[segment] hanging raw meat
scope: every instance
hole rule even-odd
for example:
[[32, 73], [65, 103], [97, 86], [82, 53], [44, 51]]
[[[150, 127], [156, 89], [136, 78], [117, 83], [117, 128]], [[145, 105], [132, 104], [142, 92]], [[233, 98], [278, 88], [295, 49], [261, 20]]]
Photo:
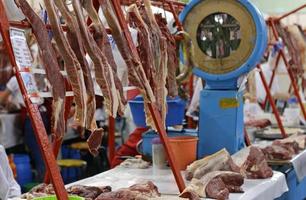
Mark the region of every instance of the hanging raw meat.
[[290, 32], [288, 31], [286, 27], [285, 27], [280, 23], [276, 23], [278, 24], [275, 24], [277, 32], [282, 39], [284, 43], [288, 50], [291, 60], [289, 61], [290, 65], [290, 66], [293, 70], [296, 76], [299, 76], [303, 74], [303, 65], [300, 53], [298, 47], [297, 42]]
[[89, 32], [88, 28], [86, 26], [84, 16], [82, 10], [81, 4], [80, 4], [79, 0], [75, 0], [73, 3], [74, 12], [75, 12], [79, 26], [80, 26], [81, 34], [84, 40], [84, 45], [86, 50], [93, 62], [95, 70], [96, 81], [98, 84], [103, 94], [105, 101], [105, 106], [107, 114], [110, 116], [116, 117], [118, 109], [119, 104], [119, 100], [117, 90], [115, 86], [113, 73], [111, 67], [108, 62], [106, 57], [97, 45], [93, 37]]
[[152, 117], [149, 111], [146, 103], [152, 103], [156, 102], [156, 100], [149, 82], [144, 70], [144, 66], [142, 65], [139, 57], [133, 53], [133, 49], [130, 49], [127, 40], [124, 36], [124, 32], [122, 31], [118, 21], [114, 13], [113, 8], [109, 1], [103, 0], [99, 0], [100, 5], [102, 6], [103, 12], [108, 24], [112, 31], [112, 35], [114, 39], [122, 57], [124, 59], [128, 69], [128, 77], [130, 84], [138, 88], [142, 94], [144, 98], [145, 104], [146, 122], [148, 126], [155, 127]]
[[65, 129], [64, 111], [65, 91], [65, 81], [63, 77], [60, 72], [60, 70], [55, 53], [49, 38], [48, 33], [43, 22], [40, 18], [30, 6], [26, 0], [15, 0], [16, 5], [19, 7], [27, 18], [32, 27], [33, 32], [35, 36], [40, 49], [40, 52], [42, 59], [46, 72], [47, 78], [50, 83], [52, 87], [53, 103], [52, 108], [53, 106], [52, 121], [52, 126], [56, 135], [55, 136], [56, 139], [60, 139], [63, 137]]
[[152, 44], [152, 40], [150, 30], [146, 23], [143, 20], [136, 5], [134, 4], [127, 9], [128, 16], [127, 16], [130, 26], [137, 30], [137, 41], [138, 45], [137, 47], [137, 51], [141, 59], [142, 66], [145, 66], [144, 69], [146, 76], [149, 80], [151, 88], [155, 90], [158, 81], [155, 77], [155, 73], [156, 73], [154, 65], [154, 56], [152, 50], [153, 49]]
[[85, 92], [84, 90], [85, 88], [84, 82], [82, 78], [83, 76], [80, 64], [75, 54], [71, 48], [67, 40], [64, 35], [64, 33], [60, 26], [59, 21], [53, 2], [48, 0], [44, 0], [44, 2], [48, 15], [54, 38], [58, 47], [58, 49], [64, 61], [65, 68], [67, 73], [67, 76], [71, 85], [74, 94], [74, 98], [76, 105], [76, 110], [74, 118], [74, 122], [73, 126], [77, 127], [80, 132], [83, 136], [85, 129], [85, 115], [86, 111]]
[[94, 86], [90, 71], [89, 65], [86, 59], [85, 54], [84, 47], [82, 39], [78, 25], [75, 17], [69, 11], [62, 0], [54, 0], [55, 4], [61, 13], [66, 23], [67, 27], [67, 37], [68, 41], [76, 56], [80, 64], [83, 73], [84, 81], [86, 88], [86, 95], [84, 94], [86, 97], [86, 117], [85, 121], [86, 129], [93, 131], [97, 129], [96, 121], [94, 116], [96, 108]]
[[178, 88], [176, 80], [176, 72], [178, 68], [179, 64], [179, 62], [177, 52], [177, 48], [176, 41], [174, 37], [170, 32], [170, 31], [167, 26], [167, 22], [165, 18], [163, 18], [161, 14], [155, 14], [155, 18], [158, 24], [163, 35], [166, 39], [167, 45], [167, 54], [168, 58], [167, 67], [168, 69], [167, 82], [168, 96], [173, 97], [177, 96], [178, 94]]
[[85, 57], [85, 53], [83, 47], [83, 42], [80, 34], [80, 30], [78, 29], [76, 19], [70, 14], [62, 0], [55, 0], [55, 3], [65, 19], [68, 29], [67, 33], [69, 40], [68, 40], [70, 44], [75, 56], [77, 56], [78, 66], [78, 70], [81, 71], [81, 70], [85, 73], [77, 73], [78, 77], [82, 84], [80, 88], [81, 88], [83, 99], [84, 103], [87, 104], [84, 108], [83, 112], [84, 116], [84, 126], [91, 131], [90, 136], [87, 141], [90, 151], [92, 155], [96, 156], [98, 155], [103, 136], [103, 128], [97, 128], [96, 121], [94, 116], [96, 108], [94, 88], [92, 79], [89, 67]]
[[155, 87], [153, 91], [156, 98], [156, 105], [158, 110], [161, 114], [161, 118], [163, 123], [165, 123], [167, 110], [167, 105], [166, 101], [167, 95], [166, 83], [167, 73], [167, 64], [168, 60], [167, 51], [167, 44], [166, 39], [163, 35], [155, 19], [152, 9], [151, 2], [148, 0], [144, 0], [144, 8], [142, 14], [141, 12], [143, 18], [151, 32], [152, 42], [151, 48], [153, 46], [153, 58], [154, 56], [153, 62], [155, 69], [155, 74], [154, 79], [158, 80]]
[[297, 50], [296, 54], [297, 53], [300, 59], [301, 64], [304, 70], [306, 69], [306, 40], [303, 34], [300, 30], [298, 26], [296, 25], [289, 25], [286, 29], [291, 36]]
[[122, 115], [124, 114], [125, 106], [127, 102], [124, 95], [123, 88], [122, 84], [118, 76], [117, 71], [117, 66], [114, 59], [112, 52], [112, 50], [108, 37], [107, 33], [100, 19], [98, 14], [93, 5], [93, 4], [92, 0], [86, 0], [88, 1], [83, 1], [83, 6], [84, 8], [87, 12], [93, 23], [92, 25], [94, 29], [94, 31], [93, 36], [97, 44], [106, 57], [109, 64], [112, 67], [115, 84], [117, 91], [119, 99], [119, 107], [118, 112], [121, 116]]
[[104, 15], [112, 31], [112, 35], [120, 52], [121, 55], [125, 61], [127, 65], [128, 69], [129, 81], [132, 85], [138, 87], [143, 94], [146, 101], [149, 102], [155, 102], [155, 98], [147, 78], [145, 74], [144, 69], [140, 61], [133, 53], [131, 49], [129, 49], [128, 43], [125, 37], [117, 19], [115, 16], [112, 6], [109, 1], [103, 0], [98, 0], [103, 10]]

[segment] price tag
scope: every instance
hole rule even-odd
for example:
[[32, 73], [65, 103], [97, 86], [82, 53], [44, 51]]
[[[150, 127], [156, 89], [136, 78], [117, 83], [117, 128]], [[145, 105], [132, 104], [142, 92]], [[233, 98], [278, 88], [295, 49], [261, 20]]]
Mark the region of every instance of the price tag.
[[39, 95], [39, 93], [37, 85], [34, 77], [30, 70], [32, 66], [33, 58], [32, 58], [30, 50], [28, 46], [24, 30], [10, 27], [10, 37], [17, 66], [22, 77], [22, 79], [27, 91], [27, 95], [29, 95], [30, 99], [34, 104], [38, 104], [42, 103], [42, 99]]
[[38, 87], [37, 87], [35, 79], [32, 73], [28, 72], [20, 72], [23, 81], [27, 91], [28, 96], [29, 95], [31, 102], [35, 104], [39, 104], [42, 103], [42, 100], [40, 96], [39, 95]]
[[32, 63], [33, 59], [31, 55], [31, 53], [26, 40], [25, 31], [21, 29], [13, 28], [11, 26], [10, 31], [10, 37], [13, 49], [16, 62], [18, 67], [20, 71], [29, 71], [32, 66]]

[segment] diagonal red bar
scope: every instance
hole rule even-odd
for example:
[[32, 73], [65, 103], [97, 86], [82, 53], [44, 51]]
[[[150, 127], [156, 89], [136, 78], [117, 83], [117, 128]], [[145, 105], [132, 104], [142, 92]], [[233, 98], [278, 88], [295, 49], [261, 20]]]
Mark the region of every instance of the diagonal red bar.
[[[293, 91], [297, 99], [304, 118], [306, 121], [306, 111], [304, 106], [300, 95], [298, 86], [291, 68], [289, 63], [287, 59], [285, 54], [284, 49], [280, 49], [280, 52], [279, 52], [283, 60], [287, 70], [292, 85]], [[278, 40], [279, 36], [275, 26], [275, 23], [279, 23], [278, 21], [270, 17], [269, 22], [273, 32], [273, 34], [276, 40]]]
[[261, 69], [261, 66], [259, 65], [257, 65], [257, 69], [259, 69], [259, 73], [267, 96], [273, 111], [275, 117], [281, 132], [283, 138], [286, 138], [287, 136], [287, 134], [286, 133], [280, 117], [280, 115], [276, 107], [274, 100], [272, 96], [266, 80], [264, 75]]

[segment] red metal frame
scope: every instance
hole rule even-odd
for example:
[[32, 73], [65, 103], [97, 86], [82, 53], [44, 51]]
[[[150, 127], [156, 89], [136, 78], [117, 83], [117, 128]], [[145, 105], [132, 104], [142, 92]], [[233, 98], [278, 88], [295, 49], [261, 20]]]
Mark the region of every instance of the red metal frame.
[[4, 6], [3, 1], [0, 1], [0, 29], [3, 40], [11, 63], [13, 67], [18, 84], [24, 99], [25, 105], [29, 114], [32, 124], [37, 142], [38, 142], [46, 167], [49, 172], [54, 188], [56, 194], [59, 199], [67, 200], [68, 198], [67, 192], [66, 192], [62, 178], [53, 153], [52, 154], [52, 149], [50, 145], [46, 131], [37, 105], [33, 105], [28, 95], [20, 73], [17, 66], [14, 55], [10, 40], [9, 31], [10, 24], [9, 23]]
[[[280, 57], [280, 53], [278, 53], [277, 56], [275, 65], [272, 71], [272, 74], [269, 84], [268, 88], [269, 86], [269, 91], [271, 90], [275, 76], [279, 63], [281, 55]], [[268, 99], [267, 95], [266, 94], [265, 100], [264, 100], [262, 108], [265, 109]]]
[[272, 108], [272, 110], [274, 114], [279, 127], [283, 138], [286, 138], [287, 136], [287, 134], [286, 133], [280, 117], [280, 115], [277, 109], [273, 98], [269, 89], [269, 87], [262, 71], [260, 65], [257, 65], [257, 69], [259, 69], [259, 73], [263, 84], [266, 91], [266, 96], [267, 96]]
[[[270, 91], [272, 87], [277, 68], [278, 68], [279, 62], [281, 58], [282, 58], [284, 62], [290, 79], [291, 84], [290, 82], [289, 92], [289, 94], [292, 88], [294, 90], [293, 91], [298, 101], [300, 107], [303, 114], [304, 119], [306, 119], [306, 112], [299, 92], [299, 88], [298, 85], [288, 61], [282, 48], [278, 53], [276, 62], [272, 72], [272, 76], [268, 86], [266, 80], [262, 72], [260, 70], [260, 76], [262, 80], [267, 94], [263, 104], [263, 108], [265, 108], [268, 99], [270, 103], [275, 116], [279, 127], [282, 133], [283, 137], [287, 136], [283, 127], [283, 125], [280, 119], [280, 116], [276, 108], [275, 103], [273, 99]], [[305, 4], [277, 18], [269, 18], [267, 21], [267, 25], [270, 26], [273, 35], [276, 41], [279, 39], [279, 36], [275, 26], [278, 23], [283, 19], [297, 12], [306, 7], [306, 4]], [[260, 66], [257, 67], [260, 69]]]
[[246, 146], [251, 146], [251, 142], [249, 138], [249, 136], [247, 132], [246, 128], [244, 128], [244, 134], [245, 142]]
[[[180, 171], [175, 164], [176, 163], [176, 159], [175, 158], [167, 136], [166, 131], [162, 124], [163, 124], [161, 118], [160, 114], [157, 110], [154, 104], [150, 103], [147, 104], [147, 105], [153, 118], [155, 126], [156, 126], [157, 130], [160, 135], [167, 154], [169, 159], [170, 165], [180, 192], [182, 192], [185, 188], [185, 184], [181, 174]], [[124, 16], [124, 15], [121, 9], [119, 0], [111, 0], [111, 2], [115, 11], [117, 18], [122, 29], [125, 37], [127, 39], [130, 50], [131, 50], [135, 57], [139, 58], [139, 56], [135, 46], [132, 40], [132, 38], [126, 22]]]
[[279, 21], [297, 12], [305, 8], [306, 8], [306, 4], [304, 4], [299, 7], [281, 16], [275, 19], [278, 21]]
[[109, 120], [108, 133], [108, 152], [109, 162], [111, 163], [113, 159], [115, 156], [115, 150], [116, 152], [115, 145], [115, 118], [111, 116], [109, 116]]
[[[289, 77], [291, 81], [293, 91], [297, 99], [304, 118], [306, 121], [306, 113], [301, 97], [299, 93], [299, 89], [293, 73], [288, 61], [286, 57], [285, 53], [283, 49], [280, 49], [279, 53], [285, 64]], [[268, 24], [271, 26], [273, 35], [276, 40], [278, 40], [279, 36], [275, 26], [276, 23], [279, 23], [279, 19], [282, 19], [287, 16], [295, 12], [290, 12], [289, 14], [285, 14], [285, 15], [277, 19], [271, 18], [268, 20]], [[306, 7], [306, 3], [304, 6], [300, 7], [300, 9]], [[299, 10], [297, 9], [293, 11], [297, 12]]]

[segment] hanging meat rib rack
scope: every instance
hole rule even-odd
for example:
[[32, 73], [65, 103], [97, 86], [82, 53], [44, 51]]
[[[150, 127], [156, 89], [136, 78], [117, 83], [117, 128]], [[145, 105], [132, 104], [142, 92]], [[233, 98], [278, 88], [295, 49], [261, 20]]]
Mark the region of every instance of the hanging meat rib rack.
[[[281, 58], [283, 60], [290, 79], [290, 88], [289, 90], [293, 89], [294, 94], [296, 97], [304, 118], [306, 121], [306, 113], [305, 108], [303, 104], [302, 99], [299, 92], [299, 88], [292, 69], [286, 56], [284, 49], [280, 49], [278, 53], [277, 54], [276, 62], [272, 70], [272, 75], [269, 83], [268, 84], [263, 73], [261, 70], [261, 66], [259, 64], [257, 67], [259, 70], [260, 76], [264, 86], [264, 88], [266, 92], [266, 97], [263, 104], [263, 107], [265, 107], [267, 103], [268, 100], [270, 104], [283, 138], [287, 137], [283, 124], [281, 120], [280, 115], [276, 107], [275, 102], [273, 98], [270, 90], [271, 90], [277, 69]], [[272, 32], [273, 37], [277, 42], [279, 39], [279, 35], [276, 29], [276, 25], [280, 23], [281, 20], [305, 8], [306, 4], [303, 4], [303, 5], [277, 18], [269, 18], [266, 22]]]

